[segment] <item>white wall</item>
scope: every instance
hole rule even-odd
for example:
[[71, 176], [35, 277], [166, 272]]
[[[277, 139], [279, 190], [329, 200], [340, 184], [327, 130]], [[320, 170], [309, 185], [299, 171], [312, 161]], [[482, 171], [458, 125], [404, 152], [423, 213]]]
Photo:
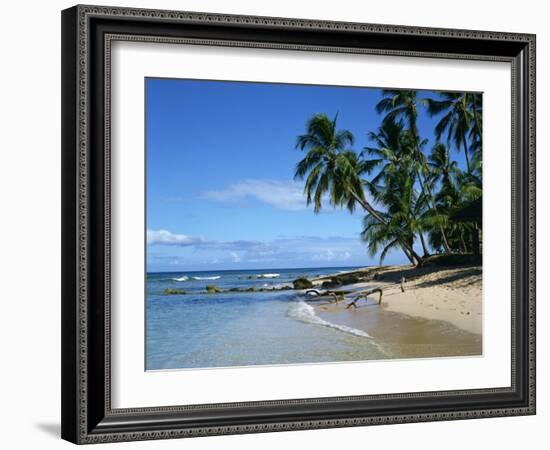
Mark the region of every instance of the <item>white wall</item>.
[[[2, 241], [0, 248], [0, 343], [2, 350], [0, 377], [0, 410], [2, 429], [0, 440], [3, 448], [63, 448], [71, 445], [59, 439], [60, 355], [60, 307], [60, 200], [60, 10], [73, 5], [71, 1], [53, 0], [46, 2], [10, 2], [2, 6], [0, 92], [1, 139], [0, 188], [0, 234]], [[543, 257], [543, 250], [550, 250], [549, 241], [542, 233], [548, 227], [549, 209], [543, 195], [549, 192], [549, 182], [542, 169], [550, 164], [547, 149], [550, 144], [548, 132], [550, 94], [544, 81], [550, 79], [548, 54], [550, 35], [544, 3], [529, 0], [490, 2], [467, 0], [456, 2], [398, 0], [374, 2], [294, 0], [263, 1], [243, 0], [196, 0], [122, 1], [110, 0], [105, 4], [216, 12], [296, 17], [538, 33], [538, 158], [539, 278], [541, 286], [550, 267]], [[550, 311], [545, 293], [539, 289], [539, 363], [538, 415], [534, 417], [510, 418], [408, 425], [205, 438], [182, 441], [170, 441], [117, 444], [121, 448], [173, 448], [184, 445], [190, 449], [230, 448], [295, 448], [314, 445], [318, 448], [338, 448], [357, 445], [366, 448], [396, 448], [401, 445], [411, 449], [461, 449], [467, 446], [505, 449], [534, 444], [546, 436], [544, 425], [549, 423], [548, 359], [549, 327], [544, 327]]]

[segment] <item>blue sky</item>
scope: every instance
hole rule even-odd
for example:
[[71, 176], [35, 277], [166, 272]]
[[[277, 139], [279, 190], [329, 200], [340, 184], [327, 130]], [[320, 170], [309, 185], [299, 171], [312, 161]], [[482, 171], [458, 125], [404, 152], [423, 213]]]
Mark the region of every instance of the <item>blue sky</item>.
[[[321, 214], [313, 214], [313, 207], [306, 207], [302, 183], [293, 179], [294, 167], [304, 154], [295, 147], [297, 135], [304, 133], [306, 121], [314, 114], [322, 112], [332, 117], [338, 112], [338, 129], [349, 129], [355, 136], [354, 150], [359, 151], [368, 144], [367, 132], [377, 128], [382, 120], [373, 107], [381, 98], [380, 89], [347, 87], [339, 87], [165, 79], [147, 78], [146, 83], [147, 230], [147, 271], [176, 271], [346, 266], [377, 264], [378, 258], [371, 258], [359, 238], [362, 216], [361, 210], [351, 214], [345, 210], [334, 209], [327, 204]], [[433, 129], [435, 121], [422, 110], [417, 121], [421, 135], [430, 139], [427, 149], [434, 144]], [[399, 251], [387, 256], [385, 263], [405, 263], [405, 259]], [[463, 168], [463, 157], [454, 151], [453, 156]], [[426, 91], [424, 95], [434, 97], [435, 93]]]

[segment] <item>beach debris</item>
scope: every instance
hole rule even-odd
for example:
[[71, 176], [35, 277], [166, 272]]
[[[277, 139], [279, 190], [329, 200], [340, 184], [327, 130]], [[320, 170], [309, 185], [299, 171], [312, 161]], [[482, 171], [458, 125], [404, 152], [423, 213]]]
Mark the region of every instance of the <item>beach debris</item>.
[[372, 289], [363, 291], [359, 291], [356, 296], [346, 307], [346, 309], [348, 309], [353, 306], [355, 308], [357, 308], [357, 302], [362, 298], [367, 299], [369, 295], [371, 295], [378, 292], [380, 294], [378, 304], [380, 305], [382, 300], [383, 290], [380, 288], [376, 288]]
[[330, 297], [337, 303], [346, 299], [345, 295], [346, 296], [354, 291], [331, 291], [329, 290], [323, 291], [316, 289], [309, 289], [304, 292], [308, 295], [312, 294], [321, 297]]
[[167, 288], [163, 290], [163, 295], [184, 295], [188, 293], [185, 290], [176, 288]]
[[311, 288], [314, 286], [312, 282], [308, 279], [304, 277], [300, 277], [302, 278], [298, 278], [293, 281], [293, 288], [299, 290]]
[[345, 290], [339, 290], [335, 291], [327, 290], [311, 289], [305, 290], [305, 294], [313, 294], [318, 296], [322, 296], [341, 295], [347, 295], [357, 291]]

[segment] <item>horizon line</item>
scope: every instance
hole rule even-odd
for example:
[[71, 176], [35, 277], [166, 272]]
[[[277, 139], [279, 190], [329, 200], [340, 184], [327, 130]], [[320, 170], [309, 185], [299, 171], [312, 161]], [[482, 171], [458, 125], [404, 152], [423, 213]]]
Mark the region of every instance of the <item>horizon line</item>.
[[337, 266], [324, 266], [320, 267], [316, 266], [304, 267], [294, 267], [262, 268], [234, 269], [225, 269], [203, 270], [191, 270], [151, 271], [147, 270], [146, 273], [179, 273], [184, 272], [188, 273], [201, 272], [218, 272], [241, 271], [260, 271], [287, 270], [293, 270], [316, 269], [321, 269], [344, 268], [349, 268], [370, 267], [379, 265], [377, 264], [367, 264], [365, 265]]

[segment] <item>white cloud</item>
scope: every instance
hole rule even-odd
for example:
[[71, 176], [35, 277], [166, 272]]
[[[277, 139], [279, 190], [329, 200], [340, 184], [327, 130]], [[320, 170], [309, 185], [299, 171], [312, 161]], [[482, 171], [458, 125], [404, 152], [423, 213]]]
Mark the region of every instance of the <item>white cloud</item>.
[[305, 236], [284, 236], [268, 241], [249, 241], [245, 240], [225, 241], [217, 241], [183, 234], [173, 233], [167, 230], [147, 230], [148, 244], [152, 246], [176, 247], [191, 248], [193, 252], [185, 256], [186, 263], [197, 262], [212, 264], [224, 263], [243, 264], [251, 263], [258, 264], [281, 264], [278, 267], [307, 265], [308, 261], [312, 263], [325, 264], [363, 263], [367, 257], [365, 247], [358, 237], [345, 237], [337, 236], [327, 237]]
[[210, 240], [199, 237], [175, 233], [163, 229], [159, 230], [155, 230], [147, 229], [147, 245], [159, 245], [181, 247], [193, 247], [198, 249], [213, 250], [225, 250], [248, 251], [252, 250], [260, 252], [269, 251], [269, 245], [265, 243], [257, 241], [238, 240], [234, 241], [222, 241]]
[[196, 245], [204, 241], [201, 238], [188, 236], [183, 234], [175, 234], [167, 230], [153, 230], [147, 229], [147, 243], [150, 245], [162, 244], [166, 245], [189, 246]]
[[268, 204], [278, 209], [294, 211], [301, 210], [306, 208], [306, 199], [303, 193], [303, 185], [292, 181], [260, 180], [249, 179], [232, 184], [225, 189], [217, 191], [208, 191], [203, 194], [203, 198], [219, 202], [228, 203], [236, 202], [251, 198], [255, 199]]

